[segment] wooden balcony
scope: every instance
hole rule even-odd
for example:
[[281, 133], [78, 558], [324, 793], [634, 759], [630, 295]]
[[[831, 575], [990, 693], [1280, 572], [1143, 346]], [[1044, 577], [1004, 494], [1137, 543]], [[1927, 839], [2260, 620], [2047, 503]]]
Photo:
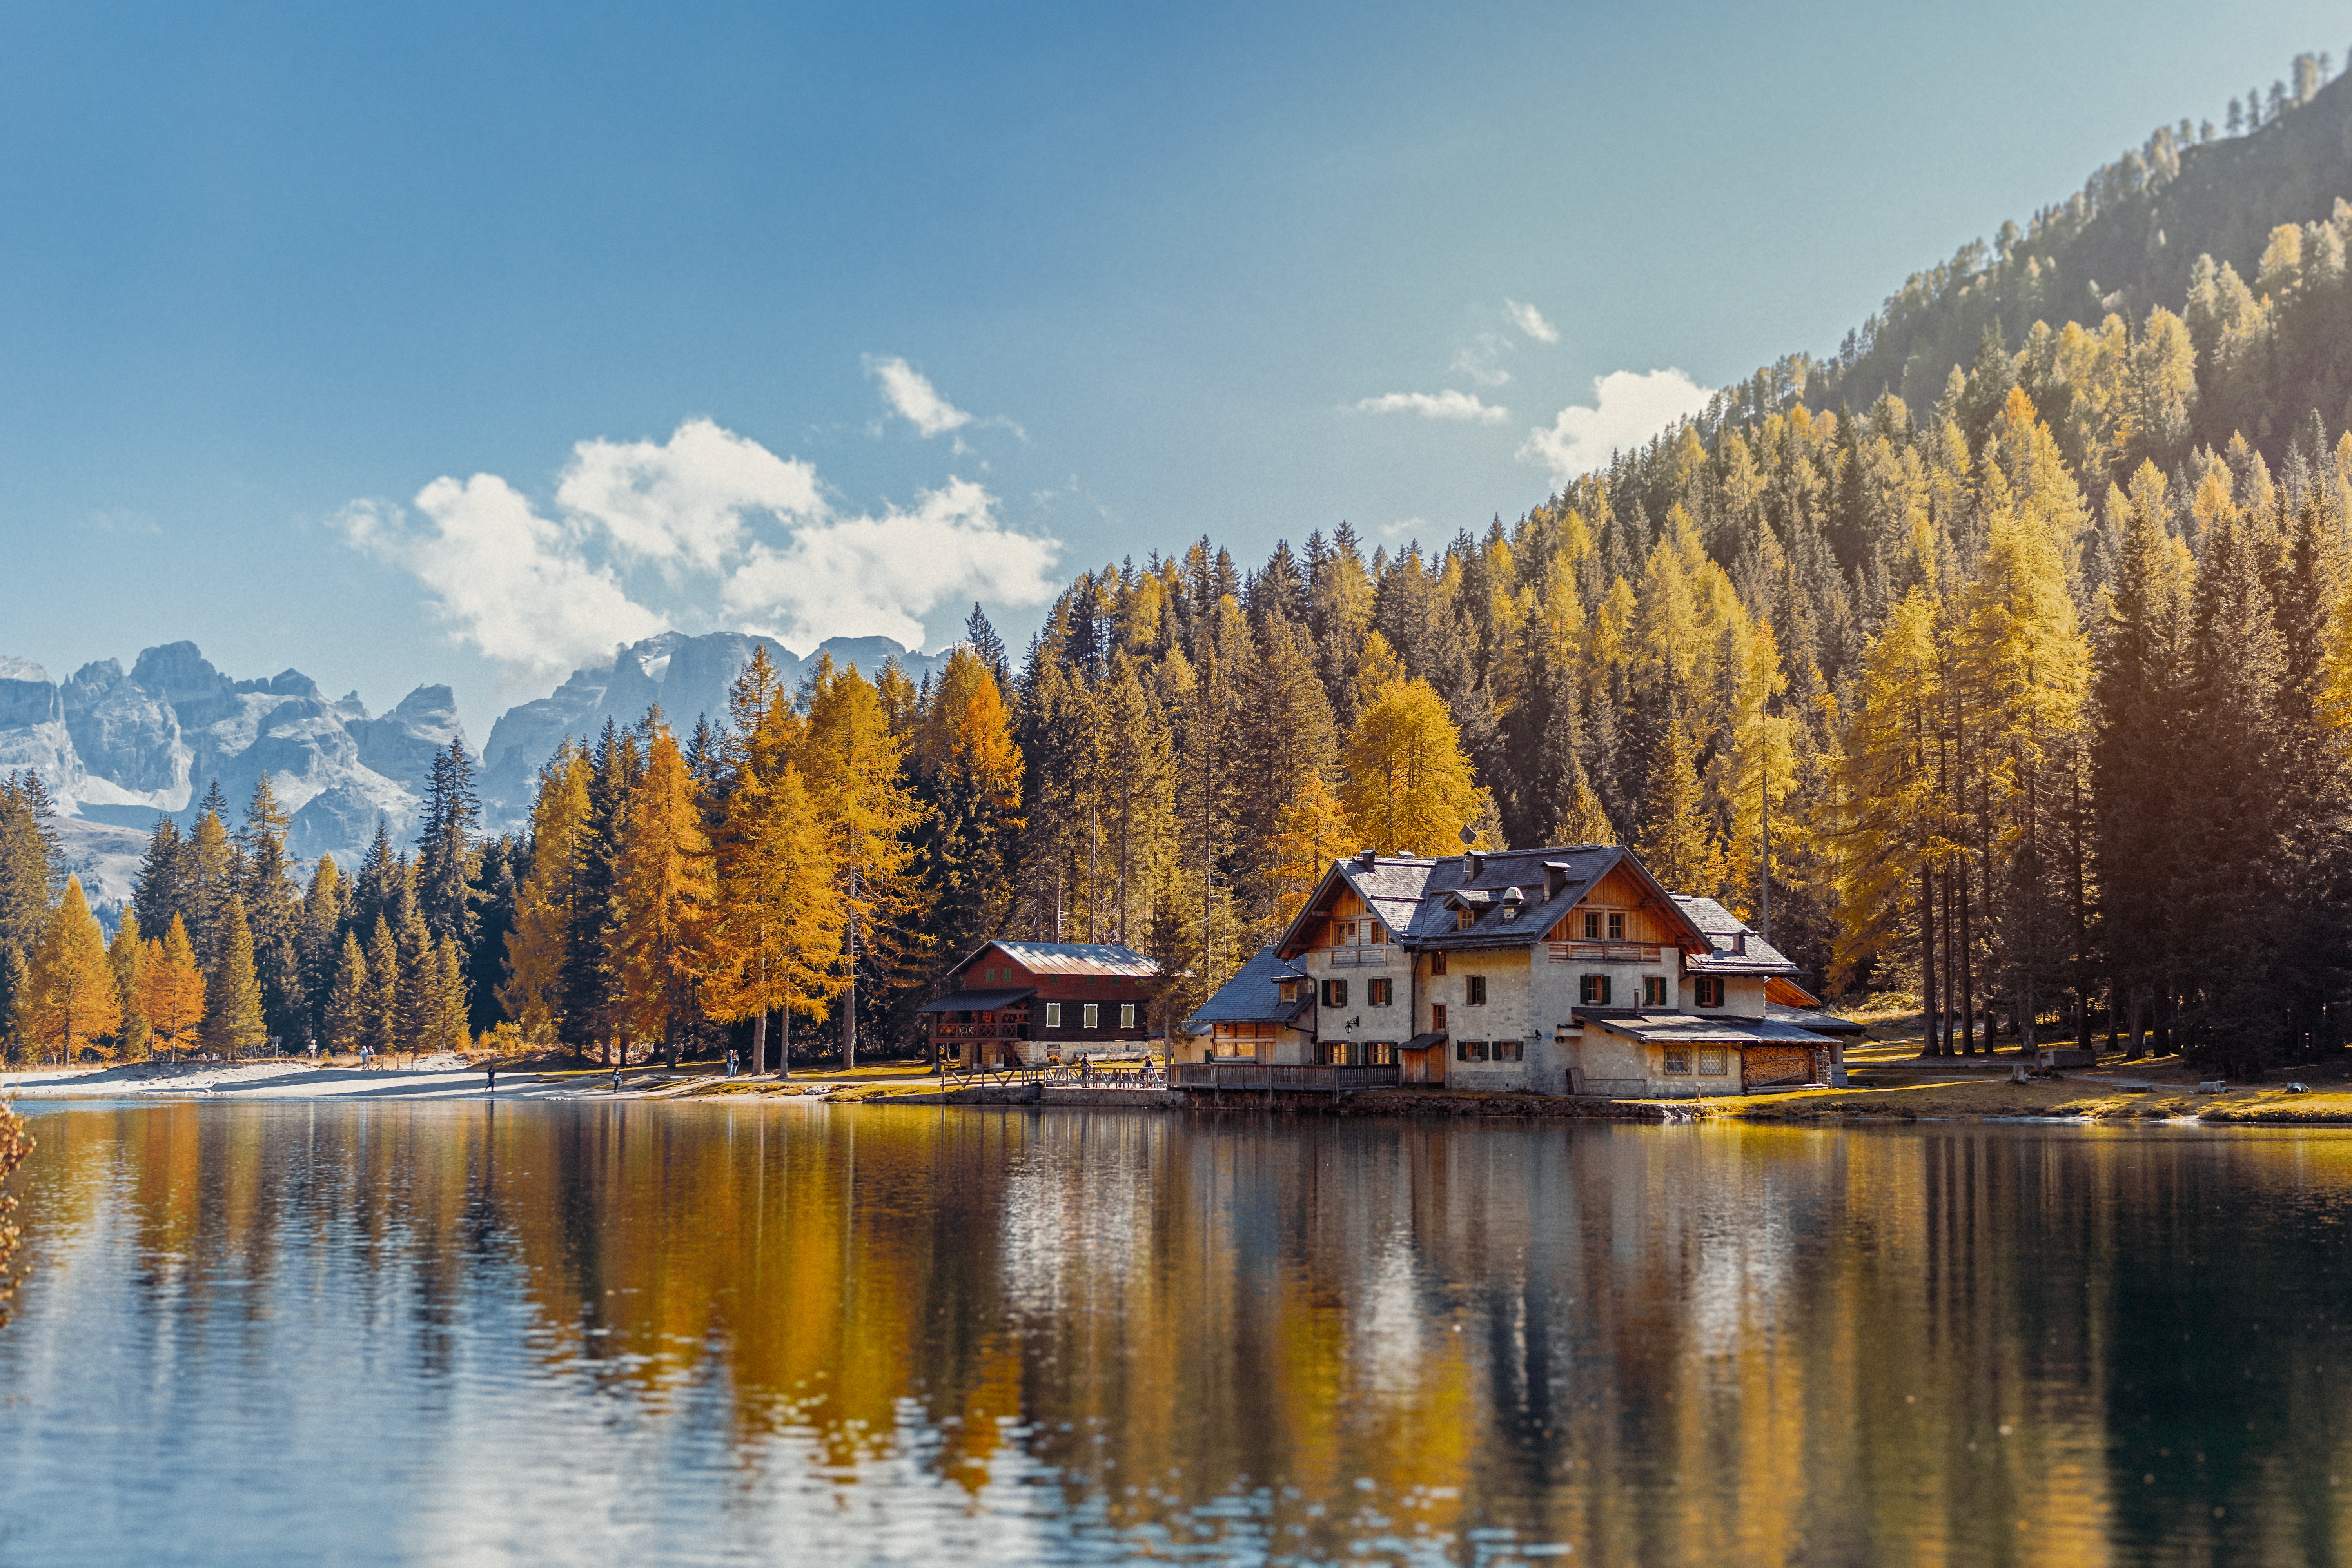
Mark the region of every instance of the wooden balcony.
[[1366, 1067], [1268, 1065], [1244, 1061], [1177, 1063], [1172, 1068], [1170, 1088], [1185, 1090], [1281, 1090], [1336, 1093], [1393, 1087], [1401, 1082], [1401, 1068], [1394, 1065]]
[[1002, 1010], [972, 1021], [957, 1021], [956, 1015], [933, 1015], [932, 1037], [942, 1042], [967, 1040], [1016, 1040], [1029, 1038], [1030, 1013], [1025, 1010]]
[[1369, 967], [1386, 967], [1390, 963], [1390, 953], [1395, 950], [1391, 945], [1380, 945], [1339, 947], [1325, 950], [1328, 965], [1333, 968]]
[[1651, 964], [1659, 962], [1661, 949], [1655, 944], [1622, 942], [1573, 942], [1549, 943], [1549, 959], [1556, 963], [1571, 962], [1618, 964]]

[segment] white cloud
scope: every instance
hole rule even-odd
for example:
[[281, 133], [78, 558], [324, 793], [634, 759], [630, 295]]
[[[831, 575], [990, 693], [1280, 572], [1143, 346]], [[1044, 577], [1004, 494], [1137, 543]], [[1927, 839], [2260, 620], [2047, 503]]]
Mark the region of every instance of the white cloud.
[[415, 575], [457, 638], [511, 668], [544, 675], [608, 659], [614, 647], [673, 626], [765, 631], [802, 648], [832, 636], [884, 634], [919, 647], [929, 612], [977, 598], [1015, 606], [1050, 601], [1058, 542], [1007, 527], [983, 486], [955, 478], [911, 508], [873, 516], [835, 516], [814, 468], [702, 419], [688, 420], [665, 442], [581, 441], [559, 479], [554, 519], [540, 515], [528, 498], [498, 475], [436, 479], [415, 500], [421, 520], [388, 502], [355, 501], [337, 520], [352, 546]]
[[1501, 423], [1508, 418], [1507, 407], [1486, 405], [1475, 395], [1450, 389], [1436, 394], [1412, 393], [1394, 393], [1360, 400], [1355, 406], [1359, 411], [1370, 413], [1410, 412], [1431, 419]]
[[973, 416], [941, 398], [929, 380], [910, 366], [903, 357], [866, 357], [867, 371], [877, 378], [894, 411], [915, 426], [919, 434], [927, 438], [959, 429], [972, 422]]
[[462, 483], [446, 476], [431, 482], [415, 500], [432, 526], [415, 529], [402, 508], [364, 500], [346, 508], [339, 520], [355, 547], [413, 573], [436, 597], [439, 615], [455, 625], [457, 639], [472, 643], [491, 659], [543, 673], [559, 673], [610, 656], [613, 647], [664, 630], [665, 618], [632, 599], [610, 568], [587, 562], [575, 531], [537, 515], [527, 500], [496, 475], [478, 474]]
[[981, 485], [953, 479], [947, 485], [922, 494], [912, 510], [889, 510], [878, 517], [841, 518], [799, 531], [778, 546], [758, 542], [722, 585], [721, 603], [750, 629], [767, 631], [787, 644], [804, 647], [829, 635], [884, 635], [919, 647], [923, 616], [941, 605], [978, 598], [1015, 605], [1049, 601], [1056, 587], [1045, 575], [1059, 551], [1056, 542], [1010, 531], [996, 516], [994, 500]]
[[1613, 451], [1633, 448], [1682, 418], [1702, 413], [1711, 394], [1675, 368], [1645, 373], [1621, 371], [1595, 379], [1595, 404], [1561, 408], [1551, 428], [1535, 427], [1517, 455], [1523, 459], [1541, 461], [1550, 468], [1555, 483], [1563, 487], [1580, 475], [1605, 467]]
[[629, 554], [663, 564], [713, 573], [741, 546], [747, 511], [764, 511], [790, 517], [821, 517], [826, 510], [813, 466], [801, 460], [780, 458], [757, 443], [726, 431], [706, 417], [682, 423], [667, 444], [593, 440], [580, 442], [558, 488], [556, 501], [564, 511], [599, 525]]
[[1559, 338], [1556, 327], [1533, 305], [1506, 299], [1505, 305], [1507, 312], [1514, 325], [1529, 338], [1547, 344], [1556, 344]]
[[1516, 346], [1500, 332], [1482, 332], [1456, 354], [1451, 368], [1483, 385], [1496, 386], [1508, 384], [1512, 378], [1511, 372], [1501, 367], [1499, 361]]

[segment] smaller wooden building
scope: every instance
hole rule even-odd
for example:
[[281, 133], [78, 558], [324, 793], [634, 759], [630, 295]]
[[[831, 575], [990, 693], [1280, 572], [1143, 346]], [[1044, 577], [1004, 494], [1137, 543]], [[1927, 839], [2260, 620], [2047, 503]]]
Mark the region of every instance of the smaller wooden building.
[[926, 1019], [936, 1059], [971, 1067], [1036, 1066], [1083, 1056], [1138, 1054], [1150, 1039], [1150, 1011], [1160, 989], [1160, 969], [1152, 959], [1119, 944], [1027, 942], [998, 940], [986, 943], [950, 972], [950, 991], [918, 1011]]

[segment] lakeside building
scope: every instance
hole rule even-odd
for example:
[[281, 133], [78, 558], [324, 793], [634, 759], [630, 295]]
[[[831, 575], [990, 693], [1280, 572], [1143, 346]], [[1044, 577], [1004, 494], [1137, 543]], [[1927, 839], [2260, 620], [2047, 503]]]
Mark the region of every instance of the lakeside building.
[[1364, 1080], [1617, 1098], [1692, 1097], [1844, 1078], [1839, 1034], [1804, 1026], [1820, 1005], [1793, 983], [1797, 966], [1715, 900], [1669, 893], [1624, 847], [1582, 845], [1423, 858], [1364, 853], [1333, 864], [1287, 929], [1186, 1022], [1216, 1058], [1270, 1067], [1362, 1068]]
[[1157, 962], [1124, 945], [999, 941], [989, 942], [950, 971], [950, 993], [920, 1007], [938, 1060], [971, 1067], [1041, 1066], [1051, 1060], [1087, 1055], [1129, 1055], [1142, 1051], [1150, 1038], [1149, 1012], [1161, 973]]

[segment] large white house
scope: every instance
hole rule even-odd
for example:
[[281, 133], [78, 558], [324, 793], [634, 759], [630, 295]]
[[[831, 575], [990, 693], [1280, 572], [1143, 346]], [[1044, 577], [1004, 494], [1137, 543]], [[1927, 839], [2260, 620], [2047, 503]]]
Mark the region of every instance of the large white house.
[[1363, 853], [1333, 865], [1282, 937], [1217, 993], [1189, 1022], [1219, 1056], [1272, 1066], [1394, 1067], [1402, 1082], [1552, 1094], [1650, 1098], [1736, 1093], [1771, 1084], [1843, 1081], [1841, 1043], [1794, 984], [1795, 965], [1714, 900], [1667, 892], [1628, 848], [1585, 845], [1425, 858]]

